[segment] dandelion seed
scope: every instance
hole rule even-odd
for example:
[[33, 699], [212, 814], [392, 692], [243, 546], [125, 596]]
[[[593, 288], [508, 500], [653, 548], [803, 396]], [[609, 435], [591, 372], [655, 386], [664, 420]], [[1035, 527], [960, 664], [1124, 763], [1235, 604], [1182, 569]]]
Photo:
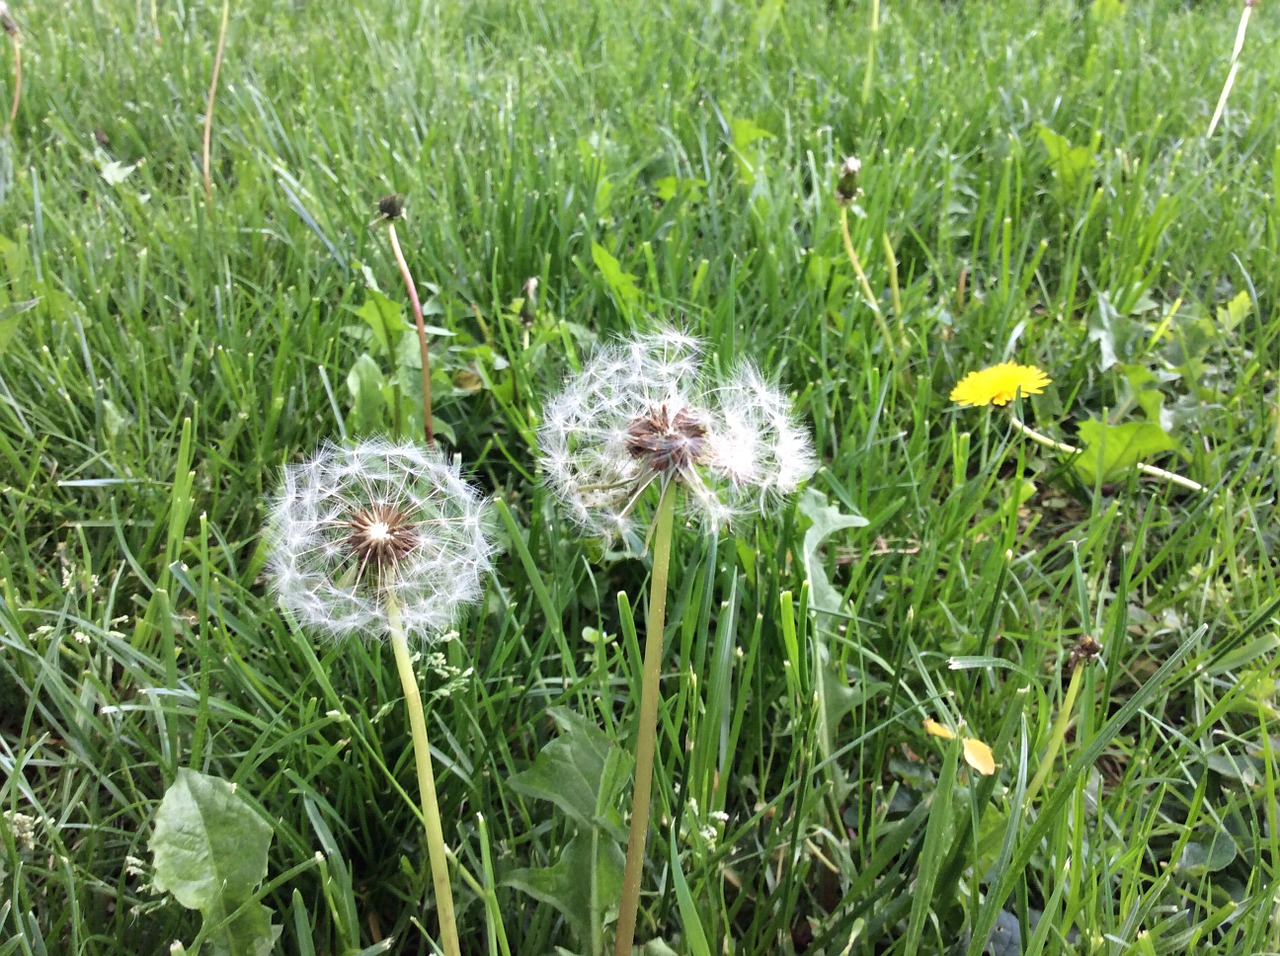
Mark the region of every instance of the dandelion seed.
[[490, 570], [492, 548], [485, 535], [484, 499], [460, 477], [458, 465], [446, 464], [438, 454], [413, 444], [370, 439], [350, 449], [327, 445], [306, 463], [286, 467], [282, 485], [272, 505], [270, 570], [278, 600], [304, 625], [340, 638], [355, 633], [381, 637], [389, 631], [388, 602], [393, 597], [403, 615], [406, 636], [430, 641], [449, 628], [460, 608], [480, 597], [483, 576]]
[[683, 486], [686, 511], [713, 532], [744, 513], [761, 510], [793, 491], [815, 471], [816, 462], [808, 434], [795, 423], [790, 401], [753, 366], [746, 363], [718, 382], [700, 371], [700, 340], [675, 329], [662, 329], [603, 347], [547, 406], [539, 436], [543, 469], [549, 484], [578, 523], [588, 532], [614, 539], [651, 519], [653, 493], [674, 481]]

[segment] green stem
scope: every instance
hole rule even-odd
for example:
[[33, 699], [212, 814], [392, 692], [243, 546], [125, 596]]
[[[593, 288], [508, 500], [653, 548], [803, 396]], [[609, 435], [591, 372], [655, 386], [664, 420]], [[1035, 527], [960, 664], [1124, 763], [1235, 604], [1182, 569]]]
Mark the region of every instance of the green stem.
[[[1019, 420], [1015, 414], [1010, 414], [1012, 425], [1025, 436], [1042, 445], [1065, 455], [1073, 456], [1081, 454], [1081, 449], [1066, 443], [1051, 438], [1027, 426]], [[1133, 465], [1139, 472], [1197, 492], [1204, 492], [1204, 486], [1199, 483], [1158, 467], [1139, 462]]]
[[860, 259], [852, 242], [846, 206], [842, 203], [839, 212], [842, 241], [848, 258], [858, 280], [865, 302], [872, 311], [884, 340], [888, 354], [892, 355], [896, 350], [895, 342], [872, 290]]
[[392, 645], [409, 715], [424, 826], [435, 894], [441, 937], [446, 956], [460, 956], [461, 952], [456, 925], [447, 858], [426, 729], [423, 705], [405, 635], [398, 605], [393, 595], [387, 594], [387, 608]]
[[424, 434], [427, 445], [434, 445], [434, 438], [429, 351], [423, 313], [415, 283], [400, 246], [394, 222], [390, 222], [388, 231], [393, 253], [405, 284], [414, 314], [419, 339], [421, 360], [421, 375], [423, 394]]
[[659, 685], [666, 612], [667, 590], [677, 489], [676, 482], [664, 483], [655, 521], [649, 609], [646, 621], [646, 638], [636, 754], [635, 781], [628, 846], [614, 952], [616, 956], [631, 956], [638, 910], [649, 817], [659, 700]]
[[1049, 741], [1037, 772], [1027, 789], [1023, 800], [1024, 806], [1029, 806], [1051, 770], [1058, 752], [1065, 738], [1067, 728], [1082, 682], [1082, 677], [1087, 665], [1081, 663], [1076, 665], [1065, 698], [1052, 728]]

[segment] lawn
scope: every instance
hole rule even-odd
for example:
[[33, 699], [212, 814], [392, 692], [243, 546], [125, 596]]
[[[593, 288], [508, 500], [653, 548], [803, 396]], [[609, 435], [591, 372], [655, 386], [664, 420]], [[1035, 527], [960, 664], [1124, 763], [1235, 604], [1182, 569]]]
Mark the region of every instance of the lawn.
[[[1280, 774], [1277, 769], [1280, 620], [1280, 76], [1276, 4], [1254, 7], [1230, 95], [1211, 133], [1241, 19], [1239, 2], [715, 2], [231, 3], [212, 113], [207, 109], [224, 7], [215, 1], [15, 3], [21, 43], [0, 42], [0, 921], [0, 954], [443, 953], [406, 698], [392, 645], [371, 634], [336, 638], [280, 601], [278, 536], [267, 532], [282, 475], [328, 442], [423, 439], [421, 354], [391, 228], [423, 300], [438, 447], [484, 497], [494, 552], [477, 601], [414, 643], [462, 953], [613, 953], [644, 687], [660, 689], [652, 805], [635, 938], [647, 954], [1263, 953], [1280, 951]], [[700, 337], [708, 382], [753, 362], [811, 440], [816, 470], [795, 489], [780, 483], [729, 522], [697, 519], [698, 489], [679, 488], [672, 535], [649, 532], [656, 482], [622, 538], [585, 526], [545, 456], [552, 398], [619, 337], [666, 329]], [[1005, 362], [1038, 368], [1049, 382], [967, 405], [951, 397], [965, 375]], [[188, 827], [187, 886], [175, 886], [172, 822]], [[644, 646], [665, 633], [658, 683], [642, 680]], [[657, 555], [670, 553], [670, 586], [649, 591]], [[389, 227], [379, 201], [395, 193], [407, 213]], [[7, 123], [19, 52], [22, 93]]]

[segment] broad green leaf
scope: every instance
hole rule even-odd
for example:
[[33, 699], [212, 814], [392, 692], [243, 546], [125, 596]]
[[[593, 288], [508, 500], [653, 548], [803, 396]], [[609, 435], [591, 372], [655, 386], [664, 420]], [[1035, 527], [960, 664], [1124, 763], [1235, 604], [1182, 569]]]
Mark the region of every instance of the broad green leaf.
[[729, 120], [735, 165], [738, 171], [739, 178], [744, 185], [752, 188], [753, 203], [757, 200], [765, 202], [764, 190], [767, 186], [767, 178], [757, 176], [761, 167], [763, 151], [760, 147], [753, 148], [753, 144], [764, 139], [773, 138], [772, 134], [758, 126], [751, 120], [742, 118]]
[[1159, 378], [1149, 369], [1143, 365], [1121, 364], [1116, 367], [1123, 374], [1132, 394], [1133, 399], [1143, 411], [1148, 421], [1163, 426], [1163, 411], [1164, 395], [1158, 390]]
[[625, 860], [620, 846], [611, 838], [597, 829], [577, 833], [565, 846], [557, 862], [549, 868], [522, 869], [509, 874], [505, 883], [559, 910], [572, 927], [580, 942], [595, 951], [597, 939], [602, 938], [604, 921], [608, 911], [617, 906], [621, 895]]
[[149, 846], [154, 857], [156, 888], [172, 893], [185, 907], [195, 909], [209, 908], [228, 896], [247, 898], [267, 874], [267, 852], [273, 835], [270, 826], [261, 819], [226, 780], [181, 768], [174, 783], [167, 791], [156, 814], [155, 827]]
[[1253, 308], [1252, 300], [1247, 290], [1240, 292], [1229, 301], [1226, 306], [1220, 306], [1217, 310], [1217, 319], [1222, 331], [1229, 333], [1234, 331], [1244, 319], [1248, 317]]
[[564, 707], [551, 707], [548, 712], [562, 730], [561, 735], [547, 744], [538, 755], [532, 766], [508, 780], [511, 788], [532, 798], [550, 801], [566, 813], [582, 831], [605, 823], [603, 810], [610, 806], [630, 772], [630, 761], [606, 733], [593, 723]]
[[394, 354], [401, 337], [410, 327], [400, 306], [376, 289], [365, 288], [365, 301], [357, 308], [351, 308], [371, 329], [378, 344], [381, 354]]
[[[273, 926], [271, 922], [271, 910], [259, 903], [253, 903], [208, 936], [209, 951], [215, 956], [270, 956], [283, 930], [283, 926]], [[205, 916], [206, 922], [219, 923], [239, 906], [239, 902], [234, 906], [228, 905], [225, 911], [216, 911]]]
[[1187, 843], [1177, 864], [1179, 870], [1193, 876], [1216, 872], [1225, 868], [1235, 860], [1239, 852], [1236, 842], [1229, 833], [1222, 829], [1216, 829], [1198, 834], [1199, 839]]
[[133, 425], [134, 418], [109, 400], [103, 400], [104, 429], [109, 439], [114, 440], [124, 431]]
[[1100, 291], [1097, 296], [1097, 308], [1088, 313], [1088, 340], [1098, 343], [1100, 351], [1099, 371], [1106, 371], [1119, 362], [1127, 360], [1133, 351], [1135, 342], [1143, 336], [1143, 326], [1117, 308], [1106, 291]]
[[363, 431], [380, 427], [385, 424], [387, 407], [384, 389], [386, 382], [384, 374], [372, 357], [366, 353], [360, 356], [353, 365], [347, 376], [347, 385], [351, 398], [351, 422], [356, 430]]
[[230, 956], [267, 956], [280, 932], [270, 925], [270, 911], [259, 904], [247, 905], [241, 914], [228, 921], [228, 917], [251, 899], [255, 888], [267, 876], [267, 855], [273, 831], [237, 792], [235, 787], [223, 780], [183, 768], [166, 793], [157, 812], [149, 846], [154, 858], [155, 888], [171, 893], [184, 907], [201, 911], [206, 923], [218, 926], [209, 937], [213, 952]]
[[679, 196], [684, 199], [697, 199], [708, 183], [702, 179], [684, 178], [669, 176], [655, 180], [656, 197], [663, 202], [667, 202]]
[[639, 302], [641, 295], [635, 276], [623, 270], [618, 260], [602, 246], [593, 242], [591, 247], [593, 262], [618, 301], [624, 308], [632, 306]]
[[1179, 446], [1160, 425], [1151, 422], [1110, 425], [1097, 420], [1090, 420], [1080, 424], [1079, 431], [1083, 452], [1075, 461], [1075, 465], [1085, 479], [1090, 482], [1100, 476], [1103, 481], [1117, 480], [1129, 471], [1134, 465], [1162, 452], [1177, 450]]
[[1065, 205], [1075, 200], [1087, 178], [1092, 173], [1094, 161], [1088, 147], [1074, 146], [1064, 137], [1047, 127], [1039, 124], [1038, 135], [1048, 154], [1051, 169], [1057, 185], [1058, 198]]
[[730, 131], [734, 148], [741, 150], [745, 149], [758, 140], [769, 138], [773, 138], [773, 134], [755, 124], [752, 120], [744, 118], [738, 118], [729, 120]]

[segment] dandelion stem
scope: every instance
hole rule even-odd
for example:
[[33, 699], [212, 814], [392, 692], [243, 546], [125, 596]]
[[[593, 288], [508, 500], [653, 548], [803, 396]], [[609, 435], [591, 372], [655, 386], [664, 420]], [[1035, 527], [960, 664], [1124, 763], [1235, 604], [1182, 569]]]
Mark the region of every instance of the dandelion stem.
[[420, 345], [424, 424], [425, 439], [428, 445], [434, 444], [434, 438], [429, 353], [427, 337], [422, 309], [414, 280], [400, 246], [394, 222], [388, 222], [388, 229], [392, 249], [404, 281], [413, 308]]
[[1076, 663], [1063, 703], [1051, 729], [1050, 738], [1036, 774], [1027, 788], [1023, 800], [1024, 806], [1029, 807], [1051, 770], [1059, 750], [1065, 738], [1067, 728], [1082, 682], [1082, 677], [1086, 667], [1085, 662]]
[[211, 82], [207, 100], [203, 142], [203, 177], [206, 202], [212, 202], [212, 185], [210, 167], [211, 143], [214, 109], [222, 61], [224, 52], [229, 13], [229, 0], [224, 0], [220, 27], [214, 61]]
[[628, 845], [614, 952], [615, 956], [631, 956], [638, 910], [649, 817], [659, 700], [659, 683], [665, 623], [668, 580], [677, 489], [677, 482], [669, 481], [664, 484], [656, 513], [649, 609], [646, 621], [646, 637], [636, 753], [635, 782]]
[[[1031, 428], [1020, 421], [1015, 414], [1009, 417], [1015, 428], [1031, 440], [1065, 455], [1074, 456], [1083, 453], [1080, 448], [1051, 438]], [[1139, 462], [1133, 466], [1140, 472], [1190, 490], [1204, 492], [1204, 485], [1158, 467]]]
[[446, 956], [460, 956], [461, 951], [456, 924], [446, 850], [434, 779], [422, 701], [405, 635], [399, 607], [393, 596], [388, 593], [386, 604], [391, 641], [409, 715], [421, 804], [441, 937]]
[[895, 342], [872, 290], [859, 257], [853, 245], [848, 223], [847, 207], [841, 203], [839, 212], [841, 234], [845, 250], [860, 285], [865, 302], [872, 311], [884, 339], [887, 350], [891, 354], [897, 350]]

